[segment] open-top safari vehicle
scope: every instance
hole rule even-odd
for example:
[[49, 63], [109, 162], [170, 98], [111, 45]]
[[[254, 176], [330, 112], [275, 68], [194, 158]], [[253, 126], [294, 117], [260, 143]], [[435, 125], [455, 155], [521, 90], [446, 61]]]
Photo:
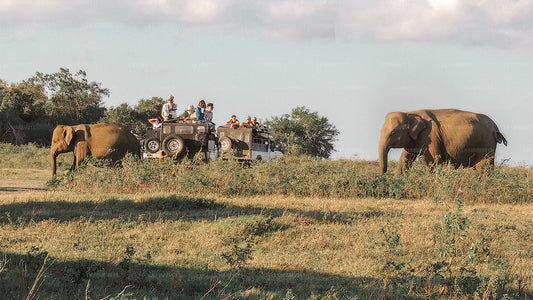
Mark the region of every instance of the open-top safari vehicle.
[[157, 128], [151, 127], [147, 129], [142, 146], [144, 158], [155, 158], [172, 157], [179, 159], [186, 157], [192, 159], [198, 152], [202, 152], [206, 161], [220, 157], [228, 157], [228, 155], [233, 155], [239, 160], [264, 160], [269, 161], [278, 157], [283, 156], [283, 154], [266, 128], [232, 128], [225, 126], [218, 126], [216, 133], [209, 129], [208, 124], [203, 124], [179, 122], [163, 122], [161, 126]]

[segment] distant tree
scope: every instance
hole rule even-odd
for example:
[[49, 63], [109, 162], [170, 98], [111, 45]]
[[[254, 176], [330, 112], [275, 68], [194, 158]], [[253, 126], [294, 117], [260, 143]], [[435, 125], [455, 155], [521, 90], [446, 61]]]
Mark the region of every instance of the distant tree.
[[147, 126], [151, 126], [148, 122], [149, 119], [157, 117], [161, 115], [161, 111], [162, 107], [166, 102], [163, 98], [159, 97], [153, 97], [150, 99], [140, 99], [137, 104], [134, 108], [136, 113], [136, 121], [132, 127], [135, 132], [141, 135], [144, 135]]
[[68, 68], [60, 68], [59, 72], [52, 74], [45, 74], [38, 72], [32, 77], [25, 81], [25, 83], [35, 85], [40, 87], [48, 98], [44, 106], [45, 113], [50, 123], [56, 125], [60, 123], [65, 125], [84, 123], [96, 123], [104, 114], [106, 109], [103, 105], [102, 100], [103, 96], [109, 96], [109, 90], [101, 87], [101, 83], [89, 82], [86, 78], [86, 72], [81, 70], [75, 74], [71, 74]]
[[146, 129], [147, 126], [149, 126], [148, 119], [154, 118], [160, 115], [161, 109], [165, 101], [159, 97], [153, 97], [150, 99], [140, 99], [137, 104], [132, 108], [126, 103], [121, 104], [118, 106], [109, 108], [103, 117], [98, 121], [101, 123], [109, 123], [123, 126], [134, 130], [138, 134], [142, 135]]
[[[47, 98], [39, 87], [26, 83], [13, 84], [9, 85], [0, 79], [0, 141], [18, 144], [37, 140], [32, 140], [32, 136], [39, 138], [38, 142], [43, 142], [47, 139], [46, 134], [47, 129], [46, 120], [44, 113], [44, 105]], [[43, 129], [45, 133], [43, 138]]]
[[140, 99], [137, 104], [134, 108], [137, 114], [139, 119], [142, 119], [146, 123], [148, 119], [153, 118], [160, 116], [162, 107], [166, 102], [163, 98], [159, 97], [153, 97], [150, 99]]
[[46, 97], [41, 89], [37, 86], [26, 83], [14, 84], [8, 85], [4, 82], [0, 80], [0, 112], [6, 119], [16, 123], [22, 121], [27, 123], [35, 121], [43, 116], [44, 109], [44, 105], [46, 101]]
[[326, 117], [319, 116], [317, 112], [312, 112], [304, 106], [294, 108], [290, 114], [285, 114], [280, 117], [276, 116], [266, 120], [265, 124], [278, 143], [282, 145], [286, 152], [290, 154], [304, 154], [320, 158], [329, 158], [334, 150], [333, 144], [339, 132], [334, 125], [330, 123]]
[[109, 108], [104, 115], [99, 121], [99, 123], [108, 123], [118, 125], [120, 125], [124, 127], [131, 128], [133, 124], [136, 120], [136, 114], [135, 110], [126, 103], [123, 103], [118, 106]]

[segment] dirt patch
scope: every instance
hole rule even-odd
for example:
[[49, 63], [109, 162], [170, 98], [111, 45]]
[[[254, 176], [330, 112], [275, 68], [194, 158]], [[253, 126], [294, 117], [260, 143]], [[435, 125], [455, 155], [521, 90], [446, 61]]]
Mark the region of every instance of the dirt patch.
[[44, 186], [47, 181], [50, 177], [50, 170], [34, 169], [11, 169], [0, 169], [0, 194], [13, 193], [29, 192], [40, 191], [45, 190]]

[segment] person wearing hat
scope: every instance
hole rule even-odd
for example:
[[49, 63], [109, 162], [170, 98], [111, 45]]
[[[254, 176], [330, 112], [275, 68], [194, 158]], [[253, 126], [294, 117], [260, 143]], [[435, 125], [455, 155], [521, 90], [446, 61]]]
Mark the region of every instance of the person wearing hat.
[[193, 105], [189, 105], [187, 109], [188, 116], [184, 118], [184, 121], [192, 121], [193, 123], [196, 122], [197, 118], [194, 106]]
[[162, 117], [164, 121], [171, 121], [177, 119], [178, 116], [177, 111], [177, 105], [173, 103], [174, 97], [173, 95], [169, 95], [167, 99], [167, 103], [163, 104], [161, 116]]

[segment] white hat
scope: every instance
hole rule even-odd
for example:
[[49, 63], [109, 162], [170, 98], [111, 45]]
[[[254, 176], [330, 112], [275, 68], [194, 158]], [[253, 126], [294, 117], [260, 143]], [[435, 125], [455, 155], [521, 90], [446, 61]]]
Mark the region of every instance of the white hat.
[[189, 105], [187, 111], [194, 111], [194, 106], [193, 105]]
[[167, 98], [167, 101], [173, 100], [174, 98], [174, 96], [173, 95], [169, 95]]

